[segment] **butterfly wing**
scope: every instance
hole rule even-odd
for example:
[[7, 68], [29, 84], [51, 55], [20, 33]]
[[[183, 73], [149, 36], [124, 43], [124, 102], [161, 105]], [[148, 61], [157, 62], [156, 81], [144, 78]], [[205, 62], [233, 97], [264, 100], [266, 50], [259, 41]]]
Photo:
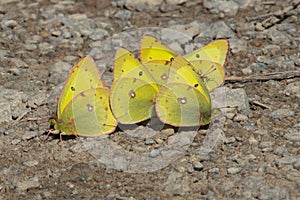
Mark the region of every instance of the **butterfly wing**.
[[143, 64], [148, 62], [150, 61], [157, 60], [170, 61], [175, 57], [176, 53], [171, 50], [160, 42], [160, 41], [153, 37], [152, 36], [144, 35], [141, 40], [140, 51], [140, 57], [141, 61]]
[[192, 63], [192, 68], [202, 79], [208, 91], [212, 91], [214, 89], [218, 87], [224, 83], [225, 76], [225, 72], [224, 67], [220, 65], [220, 64], [205, 60], [201, 60], [199, 61], [190, 61], [191, 65]]
[[115, 58], [116, 58], [115, 62], [114, 71], [115, 78], [112, 87], [112, 92], [110, 100], [111, 104], [112, 111], [117, 120], [121, 123], [129, 124], [133, 124], [147, 119], [151, 116], [151, 110], [153, 110], [153, 106], [158, 89], [157, 85], [153, 78], [146, 68], [134, 57], [134, 55], [124, 48], [121, 48], [117, 50]]
[[72, 98], [76, 96], [83, 91], [92, 88], [96, 88], [100, 87], [101, 88], [103, 87], [103, 83], [100, 77], [101, 77], [99, 70], [96, 65], [95, 61], [89, 56], [85, 56], [87, 57], [82, 58], [73, 68], [61, 92], [60, 96], [58, 100], [57, 114], [57, 118], [60, 119], [63, 111], [66, 107], [68, 103], [72, 100]]
[[112, 114], [109, 103], [110, 90], [103, 88], [98, 88], [94, 89], [89, 89], [81, 92], [68, 103], [65, 108], [58, 123], [58, 126], [62, 133], [68, 135], [91, 136], [96, 136], [110, 133], [114, 131], [117, 125], [117, 122]]
[[216, 40], [201, 48], [194, 51], [186, 55], [183, 57], [189, 61], [200, 60], [205, 60], [217, 63], [221, 65], [222, 66], [224, 66], [226, 59], [229, 47], [229, 44], [227, 40]]
[[167, 83], [166, 85], [162, 86], [157, 95], [156, 104], [156, 112], [161, 121], [168, 124], [175, 126], [196, 126], [208, 124], [210, 122], [211, 110], [211, 106], [209, 101], [196, 89], [186, 84], [172, 82], [174, 83]]

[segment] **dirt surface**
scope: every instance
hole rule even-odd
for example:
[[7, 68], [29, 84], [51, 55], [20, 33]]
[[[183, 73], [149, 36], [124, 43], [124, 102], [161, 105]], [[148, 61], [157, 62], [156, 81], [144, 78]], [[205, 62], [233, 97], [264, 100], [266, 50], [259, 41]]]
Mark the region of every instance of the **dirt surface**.
[[[247, 0], [225, 1], [158, 1], [157, 5], [150, 1], [94, 1], [90, 0], [78, 1], [30, 1], [0, 0], [0, 126], [0, 199], [171, 199], [300, 199], [300, 68], [300, 4], [299, 0], [279, 1], [261, 1]], [[148, 27], [169, 28], [190, 35], [194, 43], [205, 44], [220, 37], [228, 39], [231, 47], [225, 67], [227, 76], [232, 78], [223, 85], [231, 89], [241, 88], [245, 90], [251, 107], [247, 112], [235, 109], [225, 114], [226, 120], [222, 126], [223, 134], [212, 150], [206, 154], [201, 154], [201, 147], [206, 136], [208, 127], [203, 127], [194, 137], [186, 151], [175, 160], [158, 170], [140, 173], [131, 172], [116, 166], [112, 167], [104, 164], [114, 157], [109, 157], [99, 162], [91, 151], [84, 148], [84, 138], [77, 140], [73, 137], [63, 137], [62, 143], [58, 146], [59, 136], [54, 135], [44, 142], [49, 125], [48, 120], [55, 112], [55, 102], [58, 95], [59, 87], [65, 80], [72, 66], [81, 57], [91, 52], [100, 41], [110, 40], [111, 36], [124, 32]], [[177, 129], [173, 127], [165, 127], [152, 141], [128, 138], [120, 128], [107, 138], [128, 151], [136, 152], [144, 148], [154, 157], [157, 149], [166, 144], [167, 138], [177, 133]], [[107, 64], [105, 74], [107, 85], [111, 82], [111, 69]], [[237, 80], [233, 77], [246, 77], [246, 81]], [[135, 130], [146, 129], [145, 125], [141, 124]]]

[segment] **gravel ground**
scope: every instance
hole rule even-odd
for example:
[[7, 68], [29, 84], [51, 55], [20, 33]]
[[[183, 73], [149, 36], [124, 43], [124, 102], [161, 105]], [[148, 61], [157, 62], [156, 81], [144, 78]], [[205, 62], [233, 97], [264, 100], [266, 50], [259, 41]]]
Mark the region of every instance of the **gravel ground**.
[[[300, 0], [274, 1], [238, 0], [219, 1], [155, 0], [134, 1], [130, 0], [108, 1], [39, 0], [35, 1], [0, 0], [0, 125], [0, 199], [184, 199], [300, 199], [300, 61]], [[227, 38], [231, 44], [226, 66], [227, 82], [212, 95], [215, 107], [232, 106], [216, 116], [210, 126], [202, 127], [199, 131], [179, 130], [173, 127], [165, 127], [160, 131], [151, 129], [147, 124], [140, 124], [134, 127], [120, 127], [114, 134], [101, 138], [84, 138], [64, 137], [62, 143], [58, 145], [59, 137], [55, 134], [45, 141], [46, 133], [49, 128], [48, 119], [55, 114], [55, 104], [58, 93], [72, 66], [81, 57], [87, 54], [93, 55], [102, 71], [105, 82], [109, 87], [112, 80], [112, 64], [115, 48], [124, 46], [134, 51], [138, 49], [139, 40], [143, 33], [154, 33], [166, 44], [181, 53], [190, 51], [196, 46], [203, 45], [217, 38]], [[236, 77], [244, 77], [243, 81]]]

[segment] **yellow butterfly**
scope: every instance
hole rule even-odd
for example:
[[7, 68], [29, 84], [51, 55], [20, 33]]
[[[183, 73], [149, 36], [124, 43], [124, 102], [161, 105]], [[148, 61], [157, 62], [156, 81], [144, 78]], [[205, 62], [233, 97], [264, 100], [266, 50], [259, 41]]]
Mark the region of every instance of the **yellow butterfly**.
[[161, 121], [167, 124], [175, 126], [197, 126], [204, 125], [209, 123], [211, 118], [211, 102], [209, 94], [202, 80], [192, 69], [191, 64], [187, 60], [180, 56], [174, 58], [169, 71], [169, 77], [166, 84], [160, 87], [156, 100], [156, 112]]
[[114, 81], [111, 89], [112, 93], [110, 99], [112, 111], [116, 119], [121, 123], [128, 124], [132, 124], [143, 121], [147, 119], [153, 115], [154, 109], [155, 99], [159, 88], [155, 81], [151, 75], [145, 67], [136, 59], [132, 53], [127, 50], [123, 48], [119, 48], [116, 53], [115, 57], [114, 66]]
[[[225, 73], [224, 66], [226, 59], [228, 51], [229, 45], [227, 40], [216, 40], [203, 47], [183, 56], [186, 59], [192, 64], [192, 68], [196, 73], [202, 77], [206, 87], [211, 91], [215, 88], [220, 86], [224, 81]], [[159, 81], [162, 81], [158, 78], [165, 77], [166, 72], [168, 69], [172, 60], [177, 54], [164, 45], [158, 40], [151, 36], [144, 35], [141, 41], [140, 56], [142, 62], [146, 68], [149, 68], [154, 77]], [[165, 84], [165, 81], [160, 82]]]
[[115, 130], [117, 123], [110, 109], [109, 101], [110, 91], [105, 88], [99, 71], [94, 61], [90, 56], [86, 56], [77, 63], [73, 68], [64, 86], [58, 99], [57, 110], [57, 118], [49, 121], [54, 127], [55, 130], [48, 132], [50, 133], [64, 135], [87, 136], [94, 136], [111, 133]]

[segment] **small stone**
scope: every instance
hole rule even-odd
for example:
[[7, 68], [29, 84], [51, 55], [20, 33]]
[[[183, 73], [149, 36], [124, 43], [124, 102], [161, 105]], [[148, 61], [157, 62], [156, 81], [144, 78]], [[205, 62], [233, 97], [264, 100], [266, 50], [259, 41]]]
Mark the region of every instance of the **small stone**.
[[156, 157], [160, 154], [160, 150], [154, 149], [153, 151], [152, 149], [149, 155], [151, 158], [155, 158]]
[[287, 109], [277, 109], [279, 110], [275, 110], [268, 115], [271, 117], [276, 118], [289, 117], [293, 117], [295, 116], [295, 112], [293, 110]]
[[215, 167], [215, 168], [208, 169], [210, 170], [207, 172], [212, 173], [219, 173], [219, 168]]
[[155, 143], [153, 139], [151, 138], [146, 138], [145, 141], [146, 146], [147, 145], [151, 145]]
[[90, 34], [89, 33], [89, 38], [95, 41], [104, 39], [105, 37], [109, 35], [109, 34], [106, 30], [102, 29], [98, 29], [100, 28], [96, 29]]
[[230, 138], [225, 138], [224, 143], [225, 144], [231, 144], [235, 142], [237, 140], [233, 137], [228, 137]]
[[233, 120], [237, 122], [243, 122], [248, 120], [248, 117], [246, 115], [240, 114], [239, 113], [237, 114], [236, 115]]
[[4, 22], [4, 25], [9, 28], [13, 28], [17, 26], [18, 25], [17, 21], [13, 20], [8, 20]]
[[298, 170], [300, 170], [300, 157], [299, 155], [296, 161], [293, 165], [294, 168]]
[[20, 143], [22, 141], [19, 139], [16, 139], [12, 140], [11, 144], [14, 145], [16, 145]]
[[166, 0], [166, 3], [172, 5], [179, 5], [187, 2], [187, 0]]
[[261, 200], [278, 199], [284, 199], [286, 197], [287, 193], [287, 191], [285, 189], [277, 187], [273, 189], [267, 188], [268, 187], [264, 187], [260, 189], [260, 194], [258, 198]]
[[28, 161], [24, 161], [23, 164], [24, 165], [30, 167], [32, 167], [37, 165], [40, 163], [36, 160], [26, 160]]
[[286, 179], [290, 181], [295, 181], [295, 182], [299, 180], [300, 180], [300, 174], [298, 170], [292, 170], [285, 173], [285, 175]]
[[230, 174], [234, 174], [239, 173], [242, 169], [239, 167], [231, 167], [227, 169], [227, 173]]
[[265, 141], [263, 143], [262, 141], [259, 145], [259, 148], [263, 149], [273, 147], [275, 144], [275, 142]]
[[200, 171], [204, 168], [204, 166], [201, 162], [197, 162], [193, 164], [195, 170]]
[[31, 131], [26, 131], [22, 136], [22, 140], [29, 140], [37, 136], [37, 132]]
[[296, 129], [290, 129], [287, 131], [288, 132], [284, 134], [284, 138], [288, 139], [286, 140], [295, 141], [300, 141], [300, 134], [298, 130]]
[[131, 11], [127, 10], [120, 10], [122, 11], [118, 11], [114, 16], [114, 17], [123, 21], [125, 20], [129, 20], [130, 19], [132, 14]]
[[38, 177], [34, 177], [30, 179], [25, 181], [21, 181], [17, 182], [16, 187], [17, 185], [17, 188], [23, 191], [25, 191], [29, 189], [38, 188], [40, 187], [40, 185]]
[[174, 172], [169, 175], [165, 184], [166, 184], [166, 191], [167, 191], [173, 196], [183, 196], [189, 192], [191, 191], [190, 185], [190, 181], [189, 177], [177, 172]]

